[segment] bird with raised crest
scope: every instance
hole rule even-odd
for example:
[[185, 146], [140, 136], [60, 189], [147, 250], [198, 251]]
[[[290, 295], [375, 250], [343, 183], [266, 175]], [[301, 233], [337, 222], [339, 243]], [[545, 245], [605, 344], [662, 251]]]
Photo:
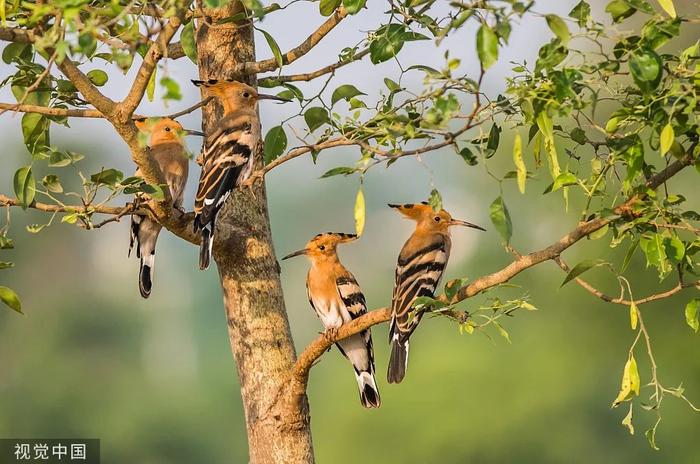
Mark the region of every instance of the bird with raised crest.
[[[342, 325], [367, 313], [365, 298], [355, 278], [340, 262], [337, 255], [338, 244], [356, 240], [357, 235], [330, 232], [317, 235], [307, 243], [305, 248], [281, 258], [286, 259], [305, 254], [312, 263], [306, 281], [309, 301], [325, 328], [328, 335], [334, 335]], [[353, 366], [359, 390], [361, 404], [367, 408], [375, 408], [380, 406], [380, 397], [375, 378], [374, 355], [370, 330], [368, 329], [336, 342], [337, 347]]]
[[[175, 120], [167, 118], [151, 118], [147, 119], [136, 120], [135, 124], [140, 131], [149, 136], [150, 155], [156, 162], [167, 184], [174, 208], [182, 211], [185, 184], [187, 183], [189, 158], [183, 140], [184, 135], [195, 135], [204, 136], [200, 131], [186, 130]], [[145, 216], [131, 215], [129, 257], [135, 244], [136, 254], [140, 259], [139, 282], [139, 288], [142, 298], [150, 297], [153, 281], [156, 245], [161, 226], [158, 222]], [[134, 176], [141, 177], [142, 172], [138, 168]]]
[[414, 300], [422, 296], [433, 297], [449, 258], [451, 246], [450, 227], [457, 225], [486, 230], [476, 225], [465, 221], [453, 219], [449, 213], [443, 209], [436, 211], [425, 202], [420, 204], [387, 205], [396, 209], [407, 218], [416, 221], [416, 229], [401, 249], [398, 259], [395, 275], [395, 285], [393, 290], [391, 319], [389, 337], [391, 348], [387, 377], [388, 383], [399, 383], [403, 380], [407, 368], [409, 347], [409, 338], [420, 322], [422, 312], [411, 313]]
[[194, 232], [201, 230], [202, 236], [199, 261], [200, 269], [207, 269], [210, 261], [217, 214], [232, 191], [249, 178], [262, 151], [261, 126], [257, 108], [259, 100], [266, 99], [288, 102], [288, 100], [272, 95], [259, 94], [255, 88], [241, 82], [230, 80], [211, 80], [204, 81], [192, 80], [194, 84], [205, 88], [209, 95], [221, 101], [224, 112], [223, 118], [214, 126], [207, 136], [201, 156], [202, 169], [194, 206]]

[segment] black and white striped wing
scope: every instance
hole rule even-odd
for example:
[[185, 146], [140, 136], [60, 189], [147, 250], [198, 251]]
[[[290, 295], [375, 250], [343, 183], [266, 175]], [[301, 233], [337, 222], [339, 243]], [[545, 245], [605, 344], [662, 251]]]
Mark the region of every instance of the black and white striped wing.
[[402, 250], [397, 265], [395, 279], [395, 285], [392, 300], [392, 311], [393, 315], [392, 328], [393, 334], [396, 330], [402, 339], [407, 339], [418, 324], [420, 316], [412, 318], [409, 317], [413, 301], [417, 298], [423, 296], [433, 297], [449, 257], [450, 247], [449, 239], [441, 235], [435, 235], [428, 244], [414, 251], [408, 250]]
[[[367, 313], [366, 299], [353, 275], [349, 274], [336, 278], [336, 284], [339, 295], [352, 321], [353, 320]], [[351, 359], [356, 367], [374, 373], [374, 357], [371, 333], [369, 330], [364, 330], [358, 334], [361, 338], [365, 346], [368, 365], [362, 366], [364, 360], [361, 355], [357, 360]], [[341, 350], [345, 351], [344, 347], [340, 346]], [[346, 352], [346, 356], [350, 357]]]
[[214, 217], [232, 191], [243, 181], [242, 176], [251, 170], [255, 147], [252, 141], [251, 123], [237, 124], [228, 124], [224, 121], [221, 126], [208, 140], [203, 156], [203, 165], [195, 201], [196, 224], [200, 229], [211, 222]]

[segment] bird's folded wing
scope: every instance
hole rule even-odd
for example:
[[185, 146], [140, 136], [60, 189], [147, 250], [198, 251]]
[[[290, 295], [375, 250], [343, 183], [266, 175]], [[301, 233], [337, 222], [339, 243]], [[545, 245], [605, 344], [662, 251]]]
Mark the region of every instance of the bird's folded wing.
[[[203, 160], [203, 165], [195, 201], [194, 212], [207, 218], [209, 212], [218, 209], [230, 193], [239, 183], [239, 176], [253, 154], [254, 148], [243, 142], [250, 133], [250, 124], [244, 124], [220, 128], [209, 138], [207, 146], [202, 156]], [[206, 219], [202, 223], [207, 223]]]
[[411, 333], [414, 325], [408, 316], [414, 299], [421, 296], [433, 296], [446, 264], [449, 252], [449, 245], [442, 236], [435, 236], [430, 242], [415, 250], [402, 250], [396, 270], [396, 278], [392, 302], [392, 308], [399, 331], [403, 333]]

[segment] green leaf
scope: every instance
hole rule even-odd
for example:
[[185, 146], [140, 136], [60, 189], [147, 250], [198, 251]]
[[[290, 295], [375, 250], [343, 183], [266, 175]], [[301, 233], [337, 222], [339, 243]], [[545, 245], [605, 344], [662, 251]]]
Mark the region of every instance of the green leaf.
[[685, 255], [685, 246], [681, 240], [675, 235], [668, 237], [664, 237], [663, 242], [664, 251], [667, 257], [671, 262], [675, 264], [679, 264], [683, 259]]
[[488, 137], [487, 142], [486, 151], [488, 159], [497, 151], [500, 141], [500, 136], [501, 130], [499, 126], [494, 123], [491, 127]]
[[50, 120], [41, 114], [33, 113], [27, 113], [23, 115], [21, 123], [24, 141], [27, 148], [32, 155], [40, 151], [45, 147], [49, 145], [49, 134]]
[[652, 449], [656, 451], [659, 451], [660, 449], [657, 445], [655, 441], [656, 426], [655, 424], [654, 428], [645, 431], [645, 435]]
[[490, 219], [498, 231], [505, 242], [508, 243], [512, 235], [512, 222], [508, 210], [502, 197], [499, 196], [490, 206]]
[[9, 64], [20, 59], [30, 59], [32, 52], [32, 47], [30, 44], [16, 43], [10, 43], [3, 49], [2, 56], [2, 60], [7, 64]]
[[180, 36], [180, 42], [182, 46], [183, 50], [185, 54], [193, 63], [197, 64], [198, 60], [197, 50], [194, 31], [194, 21], [190, 20], [183, 28]]
[[161, 86], [165, 88], [166, 92], [162, 98], [165, 100], [181, 100], [182, 96], [179, 84], [173, 79], [169, 77], [163, 77], [160, 81]]
[[367, 95], [356, 88], [356, 87], [350, 84], [345, 84], [347, 85], [342, 85], [335, 89], [332, 95], [331, 104], [334, 105], [337, 101], [342, 100], [348, 100], [359, 95]]
[[640, 238], [640, 247], [643, 251], [647, 259], [647, 266], [653, 266], [657, 268], [661, 278], [665, 277], [671, 269], [670, 263], [667, 258], [662, 236], [659, 234], [645, 233]]
[[15, 173], [13, 182], [15, 195], [20, 204], [22, 209], [26, 209], [33, 202], [35, 195], [35, 180], [32, 173], [31, 166], [27, 166], [19, 169]]
[[661, 156], [665, 156], [671, 148], [675, 139], [675, 134], [674, 129], [670, 123], [669, 123], [664, 126], [661, 132], [660, 137], [660, 152]]
[[466, 163], [470, 166], [474, 166], [478, 164], [478, 159], [468, 147], [463, 147], [458, 153]]
[[282, 154], [286, 148], [288, 142], [285, 131], [282, 126], [277, 126], [270, 129], [267, 133], [264, 140], [264, 163], [268, 164]]
[[10, 262], [6, 262], [0, 261], [0, 269], [5, 269], [14, 267], [14, 263]]
[[442, 198], [438, 190], [432, 189], [429, 196], [428, 203], [435, 212], [439, 211], [443, 209], [443, 205]]
[[482, 24], [477, 33], [477, 38], [476, 43], [478, 56], [483, 69], [485, 70], [491, 67], [498, 60], [498, 38], [494, 31], [486, 24]]
[[523, 159], [522, 152], [522, 141], [520, 133], [516, 133], [514, 141], [513, 151], [513, 155], [514, 163], [516, 168], [517, 176], [517, 182], [520, 193], [523, 194], [525, 193], [526, 180], [527, 176], [527, 169]]
[[[551, 186], [551, 191], [556, 191], [563, 187], [569, 186], [577, 184], [577, 179], [575, 175], [567, 171], [562, 173], [558, 175], [554, 181]], [[549, 193], [546, 190], [545, 193]]]
[[575, 279], [584, 273], [592, 268], [605, 264], [605, 261], [599, 259], [597, 260], [585, 260], [579, 263], [571, 269], [560, 286], [562, 287], [569, 282]]
[[569, 12], [569, 17], [576, 19], [580, 27], [584, 27], [590, 17], [591, 9], [590, 5], [586, 1], [582, 0]]
[[662, 8], [670, 17], [675, 18], [677, 17], [673, 1], [674, 0], [658, 0], [659, 4]]
[[366, 0], [343, 0], [343, 4], [345, 8], [349, 14], [355, 14], [361, 10], [365, 6]]
[[42, 180], [42, 185], [47, 188], [50, 192], [57, 193], [63, 193], [63, 188], [57, 175], [46, 175]]
[[97, 69], [95, 69], [88, 72], [87, 76], [92, 83], [96, 86], [100, 87], [106, 84], [108, 80], [108, 74], [104, 71]]
[[450, 281], [445, 285], [444, 290], [445, 295], [448, 301], [451, 301], [454, 297], [459, 291], [466, 282], [461, 279], [455, 279]]
[[570, 135], [573, 141], [574, 141], [580, 145], [584, 145], [587, 141], [587, 139], [586, 134], [584, 130], [578, 127], [576, 127], [571, 131]]
[[17, 294], [11, 289], [7, 287], [0, 286], [0, 300], [9, 307], [18, 313], [23, 314], [21, 307], [21, 303], [19, 299]]
[[322, 175], [320, 178], [326, 178], [338, 175], [344, 175], [346, 176], [352, 174], [357, 171], [355, 170], [357, 169], [350, 167], [338, 167], [331, 169]]
[[341, 0], [321, 0], [319, 6], [319, 11], [322, 16], [328, 16], [332, 14], [335, 10], [335, 9], [339, 7], [341, 3]]
[[663, 64], [661, 59], [657, 53], [648, 48], [641, 48], [630, 55], [629, 64], [630, 71], [635, 82], [640, 89], [646, 93], [650, 93], [657, 88], [661, 80], [663, 68]]
[[100, 185], [106, 185], [114, 187], [122, 180], [124, 176], [122, 172], [116, 169], [110, 168], [111, 169], [106, 169], [99, 172], [90, 176], [90, 180], [94, 183]]
[[697, 333], [700, 328], [699, 313], [698, 309], [700, 308], [700, 298], [694, 298], [686, 305], [685, 310], [685, 316], [687, 324]]
[[277, 66], [281, 68], [283, 65], [283, 59], [281, 51], [279, 46], [274, 38], [267, 32], [261, 29], [258, 29], [264, 36], [270, 48], [277, 63]]
[[330, 122], [328, 111], [324, 108], [320, 107], [312, 107], [307, 110], [304, 114], [304, 118], [310, 131], [312, 132], [323, 125]]
[[605, 11], [609, 13], [615, 23], [619, 22], [635, 13], [636, 9], [628, 5], [628, 3], [622, 0], [613, 0], [606, 6]]
[[549, 14], [545, 16], [547, 23], [549, 27], [552, 31], [560, 40], [563, 44], [567, 44], [570, 39], [570, 32], [564, 20], [560, 17], [553, 14]]
[[405, 31], [405, 26], [401, 24], [391, 24], [380, 27], [375, 33], [375, 35], [370, 44], [370, 59], [373, 64], [385, 62], [395, 56], [403, 47], [405, 39], [404, 35]]

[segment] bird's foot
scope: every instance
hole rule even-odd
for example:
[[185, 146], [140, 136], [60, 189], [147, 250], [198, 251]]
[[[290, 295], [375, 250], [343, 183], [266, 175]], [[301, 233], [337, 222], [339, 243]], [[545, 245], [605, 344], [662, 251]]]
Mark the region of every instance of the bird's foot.
[[336, 327], [328, 327], [323, 333], [324, 337], [330, 342], [334, 342], [337, 338], [339, 329]]

